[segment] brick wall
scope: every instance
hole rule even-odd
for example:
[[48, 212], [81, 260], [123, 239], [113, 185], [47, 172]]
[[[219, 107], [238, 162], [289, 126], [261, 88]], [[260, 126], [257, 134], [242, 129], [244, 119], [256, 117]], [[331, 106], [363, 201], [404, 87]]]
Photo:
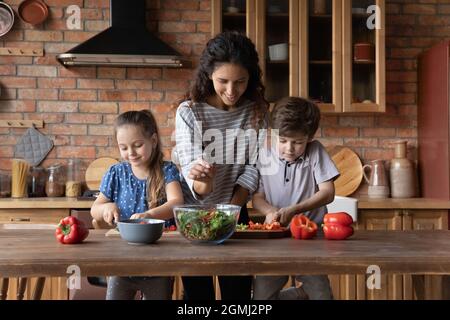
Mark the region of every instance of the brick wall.
[[[55, 147], [42, 165], [46, 166], [74, 157], [83, 159], [86, 164], [98, 156], [118, 156], [112, 135], [112, 124], [117, 114], [128, 110], [149, 108], [155, 112], [163, 138], [166, 155], [169, 155], [174, 121], [174, 110], [171, 106], [187, 89], [193, 70], [187, 69], [83, 67], [65, 69], [56, 62], [55, 55], [69, 49], [107, 27], [109, 23], [109, 0], [44, 0], [50, 8], [50, 18], [41, 26], [33, 27], [20, 21], [18, 17], [13, 29], [6, 35], [0, 38], [0, 45], [6, 47], [44, 48], [44, 57], [10, 57], [0, 56], [0, 119], [43, 119], [46, 127], [40, 130], [54, 139]], [[409, 140], [410, 158], [417, 159], [417, 58], [420, 53], [439, 41], [450, 38], [450, 0], [388, 0], [386, 23], [387, 85], [387, 112], [383, 114], [324, 116], [319, 136], [325, 145], [343, 144], [354, 149], [365, 162], [376, 158], [389, 159], [394, 155], [391, 142], [400, 138]], [[210, 0], [147, 0], [150, 28], [157, 31], [160, 37], [184, 55], [196, 60], [210, 35]], [[19, 129], [0, 128], [0, 170], [10, 170], [14, 145], [25, 130]], [[82, 31], [67, 30], [65, 7], [74, 4], [81, 6]], [[6, 0], [16, 10], [22, 0]]]

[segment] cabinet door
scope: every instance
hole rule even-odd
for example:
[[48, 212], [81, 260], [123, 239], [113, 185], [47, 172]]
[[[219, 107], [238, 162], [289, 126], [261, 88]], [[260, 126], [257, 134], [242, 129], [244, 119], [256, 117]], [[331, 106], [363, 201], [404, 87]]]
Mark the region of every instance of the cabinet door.
[[211, 4], [212, 16], [212, 36], [224, 31], [231, 31], [231, 30], [246, 34], [251, 39], [255, 42], [256, 40], [256, 0], [212, 0]]
[[400, 210], [369, 209], [361, 210], [358, 216], [357, 227], [358, 225], [358, 230], [386, 230], [384, 231], [393, 230], [402, 230], [402, 211]]
[[448, 210], [404, 210], [403, 215], [403, 230], [446, 230], [448, 226]]
[[299, 2], [291, 0], [258, 0], [256, 3], [256, 45], [259, 55], [261, 68], [263, 72], [263, 79], [266, 90], [265, 94], [266, 98], [269, 102], [274, 102], [284, 97], [291, 95], [298, 95], [298, 92], [291, 92], [298, 82], [298, 71], [295, 70], [298, 65], [298, 36]]
[[385, 19], [384, 15], [385, 9], [385, 4], [384, 0], [342, 0], [343, 12], [343, 108], [343, 112], [385, 112]]
[[299, 77], [299, 95], [303, 97], [307, 97], [316, 102], [317, 102], [322, 112], [342, 112], [342, 9], [341, 0], [309, 0], [307, 1], [301, 1], [300, 7], [299, 34], [300, 38], [299, 67], [298, 71]]

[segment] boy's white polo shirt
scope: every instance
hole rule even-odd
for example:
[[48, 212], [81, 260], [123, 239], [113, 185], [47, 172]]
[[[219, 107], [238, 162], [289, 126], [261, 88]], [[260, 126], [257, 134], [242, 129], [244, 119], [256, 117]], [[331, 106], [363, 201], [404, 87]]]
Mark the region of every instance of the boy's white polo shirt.
[[[260, 176], [258, 192], [264, 193], [267, 202], [278, 208], [287, 207], [296, 204], [309, 198], [315, 194], [318, 190], [318, 184], [337, 178], [339, 176], [339, 172], [322, 144], [315, 140], [308, 143], [304, 154], [294, 161], [290, 162], [280, 159], [277, 151], [273, 149], [265, 149], [260, 152], [257, 166]], [[303, 213], [317, 223], [322, 223], [323, 217], [326, 212], [326, 207], [324, 206]]]

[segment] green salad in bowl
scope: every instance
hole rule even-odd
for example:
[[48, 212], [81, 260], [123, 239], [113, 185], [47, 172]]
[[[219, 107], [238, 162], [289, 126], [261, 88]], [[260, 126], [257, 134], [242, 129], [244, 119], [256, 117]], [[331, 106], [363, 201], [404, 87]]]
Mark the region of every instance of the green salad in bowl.
[[220, 244], [231, 236], [235, 230], [241, 208], [240, 206], [223, 204], [218, 204], [216, 205], [187, 205], [177, 206], [173, 208], [177, 228], [182, 235], [187, 239], [193, 242], [200, 243]]

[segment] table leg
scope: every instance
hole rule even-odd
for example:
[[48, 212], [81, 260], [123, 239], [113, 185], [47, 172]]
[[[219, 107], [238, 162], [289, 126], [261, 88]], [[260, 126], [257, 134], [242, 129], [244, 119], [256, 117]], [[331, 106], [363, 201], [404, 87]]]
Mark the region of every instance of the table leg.
[[7, 298], [7, 294], [9, 286], [9, 278], [2, 278], [0, 284], [1, 282], [0, 289], [0, 300], [6, 300]]
[[40, 300], [42, 295], [43, 289], [45, 282], [45, 277], [42, 277], [38, 278], [36, 283], [32, 297], [32, 300]]
[[17, 292], [17, 300], [23, 300], [24, 294], [26, 287], [28, 279], [29, 278], [19, 278], [19, 284]]

